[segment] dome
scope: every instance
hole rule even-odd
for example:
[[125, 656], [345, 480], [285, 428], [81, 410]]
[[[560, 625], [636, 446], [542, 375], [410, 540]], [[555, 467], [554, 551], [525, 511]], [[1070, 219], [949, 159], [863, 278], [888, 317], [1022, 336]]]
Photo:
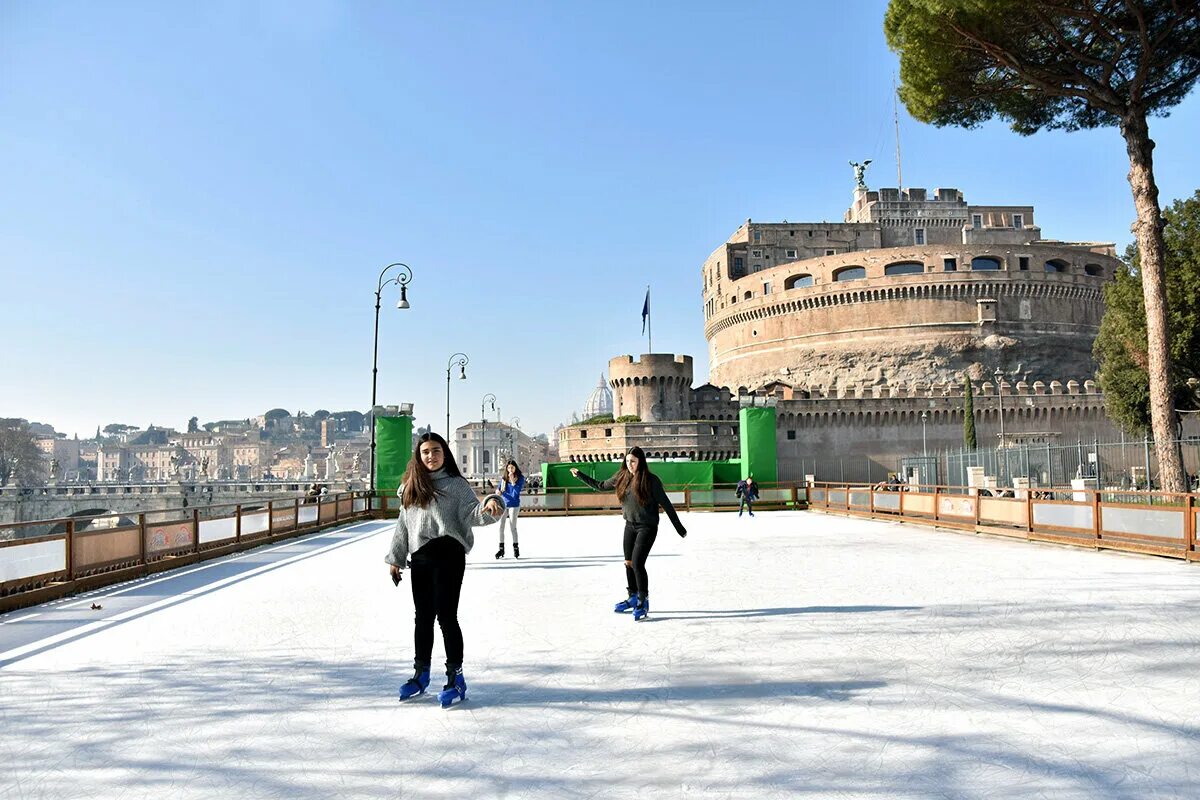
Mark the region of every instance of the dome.
[[582, 418], [586, 419], [603, 414], [613, 414], [613, 394], [607, 385], [603, 375], [601, 375], [598, 383], [589, 396], [583, 408]]

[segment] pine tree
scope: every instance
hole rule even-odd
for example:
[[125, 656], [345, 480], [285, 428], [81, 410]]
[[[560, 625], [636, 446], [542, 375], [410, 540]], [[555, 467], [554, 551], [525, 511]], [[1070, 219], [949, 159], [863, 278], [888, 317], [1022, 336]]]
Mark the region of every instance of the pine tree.
[[977, 442], [974, 416], [973, 393], [972, 383], [968, 377], [964, 379], [964, 445], [967, 450], [974, 451], [977, 449]]

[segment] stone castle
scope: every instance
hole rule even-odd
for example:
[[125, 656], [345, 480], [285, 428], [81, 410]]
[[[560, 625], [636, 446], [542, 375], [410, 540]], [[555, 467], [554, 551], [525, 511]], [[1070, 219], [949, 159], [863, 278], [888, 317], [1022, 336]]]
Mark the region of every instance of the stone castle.
[[694, 388], [691, 356], [666, 354], [615, 357], [608, 364], [614, 416], [637, 415], [639, 422], [570, 426], [559, 431], [559, 457], [565, 461], [615, 460], [637, 443], [653, 458], [718, 459], [738, 457], [737, 412], [741, 405], [768, 403], [776, 407], [780, 480], [798, 480], [816, 471], [819, 479], [840, 479], [820, 466], [836, 458], [846, 479], [881, 478], [904, 457], [962, 446], [964, 376], [972, 379], [979, 446], [1112, 441], [1121, 433], [1105, 413], [1091, 352], [1103, 312], [1103, 286], [1118, 266], [1113, 244], [1042, 239], [1032, 206], [974, 206], [955, 188], [869, 190], [860, 184], [842, 223], [758, 223], [748, 220], [703, 263], [702, 284], [710, 367], [708, 382]]

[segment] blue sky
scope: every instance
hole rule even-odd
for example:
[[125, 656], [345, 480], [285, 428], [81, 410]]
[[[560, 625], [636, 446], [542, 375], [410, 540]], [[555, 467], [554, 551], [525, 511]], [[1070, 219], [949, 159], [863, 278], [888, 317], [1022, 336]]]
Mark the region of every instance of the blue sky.
[[[867, 178], [872, 187], [895, 185], [891, 79], [897, 63], [882, 39], [883, 0], [851, 3], [403, 3], [263, 2], [164, 3], [6, 2], [0, 8], [0, 269], [5, 344], [0, 350], [5, 386], [0, 416], [22, 416], [86, 436], [106, 422], [184, 426], [188, 418], [241, 418], [277, 406], [306, 411], [369, 407], [374, 290], [380, 269], [397, 260], [413, 266], [409, 312], [394, 311], [395, 294], [386, 294], [380, 333], [379, 401], [415, 403], [418, 423], [444, 427], [446, 361], [457, 350], [470, 355], [469, 380], [452, 385], [454, 425], [478, 417], [481, 396], [496, 393], [504, 420], [517, 415], [529, 432], [548, 431], [581, 405], [612, 356], [646, 351], [639, 315], [647, 282], [653, 285], [654, 350], [694, 355], [697, 385], [707, 378], [699, 270], [704, 258], [744, 220], [840, 221], [854, 185], [848, 160], [875, 159]], [[1128, 243], [1133, 215], [1123, 143], [1115, 130], [1019, 137], [997, 123], [972, 131], [921, 126], [900, 112], [904, 181], [908, 186], [956, 186], [974, 203], [1032, 203], [1046, 237]], [[1152, 120], [1157, 173], [1164, 202], [1197, 189], [1200, 104], [1194, 92], [1169, 118]]]

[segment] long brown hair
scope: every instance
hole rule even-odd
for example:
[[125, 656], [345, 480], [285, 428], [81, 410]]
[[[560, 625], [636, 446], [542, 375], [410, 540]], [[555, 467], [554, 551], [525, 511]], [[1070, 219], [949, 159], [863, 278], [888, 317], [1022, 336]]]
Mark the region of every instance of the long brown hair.
[[649, 478], [650, 474], [644, 451], [639, 447], [635, 446], [628, 451], [627, 455], [634, 455], [638, 462], [638, 467], [636, 473], [631, 473], [627, 466], [626, 459], [622, 459], [622, 464], [616, 478], [615, 488], [618, 499], [623, 501], [632, 484], [634, 495], [640, 506], [647, 506], [652, 497]]
[[443, 469], [449, 475], [461, 477], [461, 472], [445, 440], [438, 433], [428, 432], [419, 437], [412, 456], [401, 480], [402, 487], [401, 500], [404, 508], [409, 508], [415, 505], [424, 508], [435, 498], [437, 492], [430, 472], [424, 465], [420, 456], [420, 448], [423, 443], [434, 442], [441, 446], [443, 453]]

